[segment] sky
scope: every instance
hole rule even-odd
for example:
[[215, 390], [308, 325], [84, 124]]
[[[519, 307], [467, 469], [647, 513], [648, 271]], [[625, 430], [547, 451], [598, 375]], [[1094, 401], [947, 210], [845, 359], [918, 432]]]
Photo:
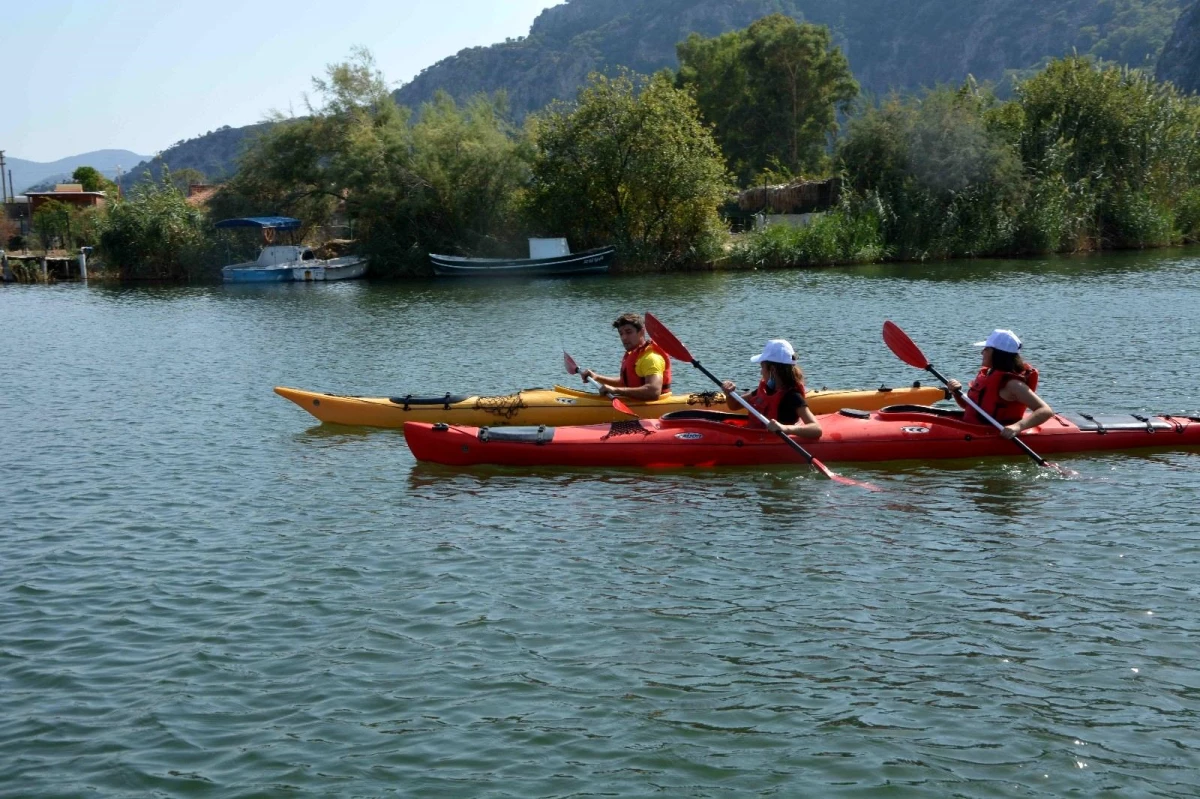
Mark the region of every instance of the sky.
[[0, 3], [0, 32], [17, 57], [6, 64], [6, 79], [0, 83], [0, 148], [9, 156], [43, 163], [99, 149], [118, 148], [150, 156], [178, 142], [226, 125], [237, 127], [261, 121], [270, 111], [303, 114], [314, 76], [323, 76], [328, 65], [346, 60], [355, 46], [368, 48], [385, 78], [397, 88], [425, 68], [465, 48], [483, 46], [526, 35], [538, 13], [562, 0], [345, 0], [336, 3], [299, 0], [36, 0]]

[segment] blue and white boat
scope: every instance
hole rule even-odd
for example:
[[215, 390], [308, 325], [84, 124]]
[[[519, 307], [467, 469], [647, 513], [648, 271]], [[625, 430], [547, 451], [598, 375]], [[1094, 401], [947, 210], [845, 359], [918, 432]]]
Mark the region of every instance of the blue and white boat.
[[216, 228], [257, 228], [261, 230], [266, 243], [255, 261], [224, 266], [222, 270], [223, 281], [233, 283], [302, 282], [354, 279], [362, 277], [366, 271], [366, 259], [359, 256], [347, 256], [334, 259], [319, 259], [310, 247], [296, 244], [274, 244], [279, 232], [291, 233], [301, 226], [300, 220], [288, 217], [247, 217], [223, 220], [215, 224]]

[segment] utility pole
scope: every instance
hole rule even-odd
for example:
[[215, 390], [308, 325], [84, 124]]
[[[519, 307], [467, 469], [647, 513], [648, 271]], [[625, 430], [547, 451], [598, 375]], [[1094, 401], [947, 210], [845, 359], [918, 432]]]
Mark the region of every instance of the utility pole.
[[8, 190], [5, 186], [4, 182], [5, 162], [4, 151], [0, 149], [0, 203], [8, 203]]

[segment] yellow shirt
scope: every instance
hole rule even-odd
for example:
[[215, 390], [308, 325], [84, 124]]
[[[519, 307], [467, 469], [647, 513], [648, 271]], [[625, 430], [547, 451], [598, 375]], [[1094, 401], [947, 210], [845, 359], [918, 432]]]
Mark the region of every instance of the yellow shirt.
[[635, 373], [640, 377], [644, 379], [652, 375], [665, 375], [666, 365], [664, 358], [652, 349], [648, 349], [635, 363]]

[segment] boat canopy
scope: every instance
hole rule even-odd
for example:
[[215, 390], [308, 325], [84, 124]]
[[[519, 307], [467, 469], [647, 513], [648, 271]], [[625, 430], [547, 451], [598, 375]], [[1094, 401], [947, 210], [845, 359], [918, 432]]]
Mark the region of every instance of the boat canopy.
[[295, 230], [300, 228], [301, 221], [295, 218], [279, 216], [271, 217], [247, 217], [222, 220], [216, 223], [214, 227], [223, 228], [255, 227], [260, 229], [285, 230]]

